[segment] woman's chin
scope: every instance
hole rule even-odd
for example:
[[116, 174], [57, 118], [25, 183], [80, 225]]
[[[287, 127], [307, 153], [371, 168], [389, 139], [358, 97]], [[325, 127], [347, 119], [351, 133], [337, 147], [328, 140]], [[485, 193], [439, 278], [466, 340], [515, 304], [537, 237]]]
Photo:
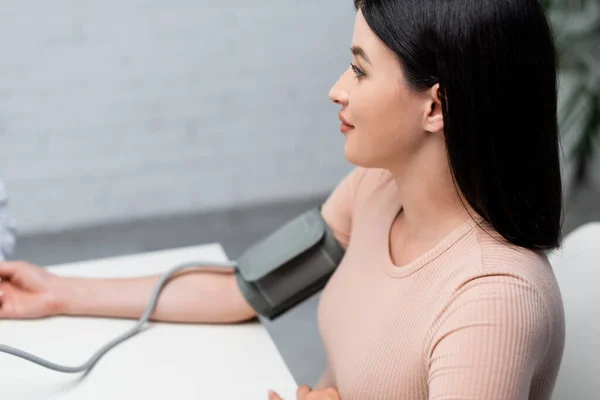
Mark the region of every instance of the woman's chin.
[[383, 154], [380, 154], [372, 150], [376, 150], [364, 145], [364, 143], [358, 143], [352, 138], [347, 138], [345, 144], [344, 151], [345, 157], [350, 163], [363, 168], [384, 168], [385, 163], [383, 161]]
[[347, 136], [344, 149], [345, 157], [349, 162], [355, 165], [360, 166], [366, 167], [369, 163], [365, 156], [366, 156], [364, 149], [361, 150], [357, 144], [352, 142], [354, 141]]

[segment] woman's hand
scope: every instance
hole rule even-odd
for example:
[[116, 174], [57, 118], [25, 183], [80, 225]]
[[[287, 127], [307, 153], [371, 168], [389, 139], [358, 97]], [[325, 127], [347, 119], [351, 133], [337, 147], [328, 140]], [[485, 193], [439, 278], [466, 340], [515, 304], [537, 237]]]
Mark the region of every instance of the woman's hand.
[[23, 319], [40, 318], [58, 314], [60, 310], [59, 296], [60, 290], [60, 278], [38, 266], [23, 262], [0, 262], [0, 318]]
[[[320, 390], [312, 390], [312, 388], [308, 386], [304, 385], [299, 387], [296, 394], [296, 400], [341, 400], [339, 393], [335, 389], [331, 388]], [[283, 400], [277, 393], [270, 391], [269, 394], [269, 400]]]

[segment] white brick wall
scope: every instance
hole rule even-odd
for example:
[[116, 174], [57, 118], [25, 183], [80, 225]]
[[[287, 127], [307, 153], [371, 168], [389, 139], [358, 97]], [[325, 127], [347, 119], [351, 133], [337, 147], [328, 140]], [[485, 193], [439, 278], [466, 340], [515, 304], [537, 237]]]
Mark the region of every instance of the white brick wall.
[[231, 0], [219, 2], [195, 0], [148, 1], [124, 0], [85, 1], [81, 0], [2, 0], [0, 19], [0, 174], [6, 183], [11, 200], [11, 206], [22, 233], [59, 230], [70, 227], [179, 212], [205, 210], [327, 192], [350, 169], [343, 156], [343, 138], [338, 130], [337, 108], [328, 101], [328, 90], [348, 64], [354, 14], [351, 0], [307, 0], [303, 1]]

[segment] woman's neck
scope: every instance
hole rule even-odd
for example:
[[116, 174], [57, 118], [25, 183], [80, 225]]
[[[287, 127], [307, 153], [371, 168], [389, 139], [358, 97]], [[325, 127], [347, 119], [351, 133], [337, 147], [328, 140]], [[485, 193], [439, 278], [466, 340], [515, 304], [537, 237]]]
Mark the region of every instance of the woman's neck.
[[464, 198], [460, 196], [454, 184], [446, 157], [439, 157], [423, 154], [421, 160], [417, 158], [405, 166], [388, 169], [395, 179], [403, 209], [397, 218], [401, 221], [404, 234], [411, 240], [426, 242], [435, 242], [441, 239], [459, 225], [465, 222], [474, 213]]

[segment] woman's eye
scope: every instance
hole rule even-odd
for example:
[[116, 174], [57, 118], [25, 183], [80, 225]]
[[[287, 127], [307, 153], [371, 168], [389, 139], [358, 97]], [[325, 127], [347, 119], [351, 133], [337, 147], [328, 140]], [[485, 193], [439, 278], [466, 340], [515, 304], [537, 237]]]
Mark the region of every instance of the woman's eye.
[[364, 71], [363, 71], [355, 65], [353, 64], [351, 64], [351, 67], [354, 73], [357, 78], [361, 78], [361, 77], [365, 76], [365, 75]]

